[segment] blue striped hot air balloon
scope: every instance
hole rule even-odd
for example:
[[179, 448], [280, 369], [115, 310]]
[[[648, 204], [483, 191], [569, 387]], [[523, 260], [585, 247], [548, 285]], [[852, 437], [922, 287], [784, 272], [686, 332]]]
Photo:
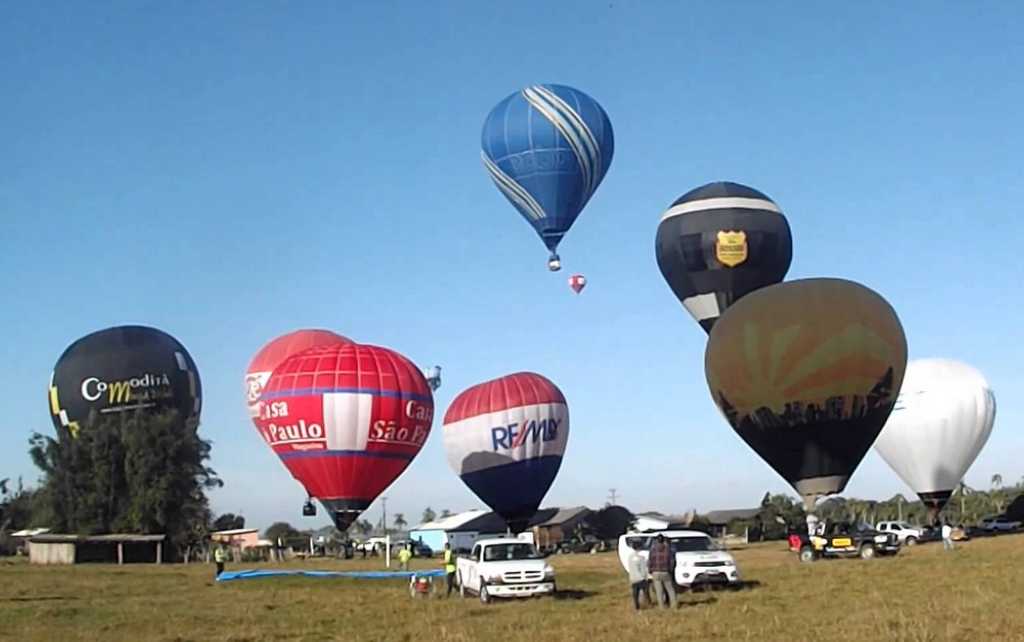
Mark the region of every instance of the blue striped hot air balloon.
[[498, 188], [536, 231], [550, 252], [549, 268], [553, 271], [560, 269], [557, 246], [601, 183], [610, 165], [614, 149], [613, 131], [607, 114], [595, 100], [581, 91], [562, 85], [533, 85], [506, 97], [488, 115], [482, 130], [482, 161]]

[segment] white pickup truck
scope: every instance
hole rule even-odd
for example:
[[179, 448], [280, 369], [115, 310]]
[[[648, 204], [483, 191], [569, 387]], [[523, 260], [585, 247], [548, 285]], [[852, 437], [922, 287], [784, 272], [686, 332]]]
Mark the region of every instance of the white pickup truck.
[[554, 570], [538, 553], [532, 543], [514, 538], [498, 538], [477, 541], [468, 557], [460, 557], [456, 560], [457, 578], [461, 596], [465, 597], [469, 591], [478, 595], [482, 603], [487, 603], [494, 597], [529, 597], [556, 593]]
[[884, 521], [876, 523], [875, 530], [885, 533], [894, 533], [899, 541], [901, 545], [912, 546], [916, 545], [922, 538], [923, 533], [922, 529], [901, 521]]

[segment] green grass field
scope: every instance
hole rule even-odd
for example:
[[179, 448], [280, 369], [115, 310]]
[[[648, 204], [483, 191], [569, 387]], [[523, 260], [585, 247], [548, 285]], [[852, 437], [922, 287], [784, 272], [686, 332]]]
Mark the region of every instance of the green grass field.
[[[778, 542], [734, 551], [749, 588], [683, 594], [678, 611], [632, 611], [627, 582], [614, 554], [552, 556], [562, 596], [482, 605], [475, 599], [410, 599], [405, 581], [290, 578], [213, 583], [211, 565], [33, 567], [23, 562], [0, 561], [0, 638], [16, 640], [237, 640], [560, 640], [564, 641], [653, 640], [1024, 640], [1024, 534], [966, 542], [951, 554], [934, 544], [903, 550], [898, 557], [872, 560], [827, 560], [803, 565]], [[288, 566], [321, 569], [379, 568], [379, 562], [314, 560]], [[255, 567], [251, 565], [229, 565], [229, 570]]]

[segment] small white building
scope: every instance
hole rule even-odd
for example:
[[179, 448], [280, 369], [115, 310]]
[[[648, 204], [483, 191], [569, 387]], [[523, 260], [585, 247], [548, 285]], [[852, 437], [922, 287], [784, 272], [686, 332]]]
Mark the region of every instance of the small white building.
[[414, 542], [421, 540], [436, 553], [443, 550], [445, 544], [449, 544], [454, 551], [470, 550], [481, 533], [477, 530], [467, 530], [463, 527], [489, 513], [481, 508], [451, 515], [418, 525], [409, 532], [409, 539]]

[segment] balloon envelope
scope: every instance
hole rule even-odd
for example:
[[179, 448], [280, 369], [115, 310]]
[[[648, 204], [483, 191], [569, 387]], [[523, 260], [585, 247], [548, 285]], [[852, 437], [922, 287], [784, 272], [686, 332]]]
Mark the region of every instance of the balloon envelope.
[[656, 257], [661, 272], [678, 299], [708, 333], [723, 311], [743, 296], [759, 288], [780, 282], [788, 271], [792, 256], [792, 240], [788, 222], [778, 206], [766, 195], [750, 187], [730, 182], [716, 182], [694, 189], [681, 197], [663, 214], [656, 236]]
[[910, 361], [896, 405], [874, 445], [875, 449], [929, 508], [933, 522], [989, 438], [994, 421], [996, 409], [995, 397], [983, 375], [973, 367], [958, 361], [932, 358]]
[[420, 370], [405, 357], [387, 348], [351, 343], [314, 347], [289, 357], [274, 370], [263, 391], [261, 414], [255, 421], [260, 434], [311, 496], [317, 498], [331, 515], [338, 529], [344, 531], [405, 469], [421, 449], [430, 432], [433, 415], [433, 395]]
[[807, 279], [770, 286], [751, 293], [733, 305], [712, 328], [705, 354], [706, 379], [713, 398], [737, 434], [800, 493], [809, 511], [818, 496], [841, 492], [882, 428], [895, 403], [906, 369], [907, 349], [904, 331], [893, 309], [881, 296], [860, 284], [838, 279]]
[[451, 467], [478, 497], [505, 520], [513, 531], [521, 531], [534, 515], [559, 470], [570, 430], [568, 408], [562, 392], [550, 381], [537, 373], [520, 372], [474, 386], [459, 394], [452, 402], [445, 415], [443, 430], [445, 447]]
[[581, 91], [562, 85], [534, 85], [508, 96], [493, 109], [485, 120], [482, 133], [482, 161], [497, 187], [535, 230], [552, 254], [551, 270], [558, 269], [556, 249], [560, 241], [593, 195], [609, 168], [614, 150], [613, 130], [606, 113], [594, 99]]
[[60, 434], [66, 430], [74, 438], [96, 418], [134, 411], [153, 413], [175, 410], [186, 426], [194, 430], [198, 425], [202, 399], [200, 378], [195, 364], [188, 352], [175, 338], [158, 329], [142, 326], [118, 326], [92, 333], [72, 343], [58, 359], [50, 379], [49, 396], [51, 415], [56, 431]]
[[252, 359], [247, 369], [245, 377], [245, 385], [249, 414], [254, 420], [259, 417], [261, 407], [260, 396], [274, 369], [289, 357], [313, 347], [352, 343], [350, 339], [327, 330], [317, 329], [302, 329], [279, 336], [263, 346]]
[[575, 274], [568, 279], [569, 287], [578, 295], [587, 285], [586, 277], [581, 274]]

